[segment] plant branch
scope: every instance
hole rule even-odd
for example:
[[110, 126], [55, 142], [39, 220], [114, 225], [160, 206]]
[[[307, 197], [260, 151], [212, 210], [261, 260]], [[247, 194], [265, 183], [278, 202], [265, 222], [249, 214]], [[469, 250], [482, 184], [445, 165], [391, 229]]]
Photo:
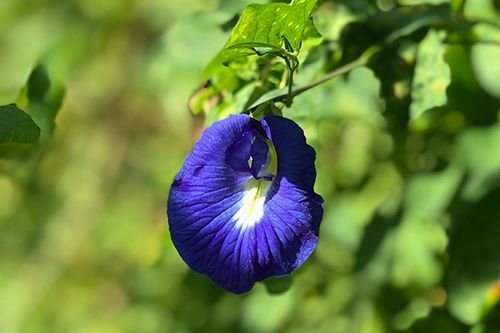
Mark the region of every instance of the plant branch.
[[[294, 97], [299, 95], [338, 76], [345, 74], [356, 68], [364, 66], [371, 60], [373, 56], [381, 50], [381, 46], [375, 45], [368, 49], [357, 59], [334, 70], [317, 80], [293, 90], [290, 84], [288, 88], [288, 92], [268, 99], [261, 102], [246, 109], [243, 113], [251, 113], [261, 105], [263, 104], [280, 102], [284, 103], [289, 107]], [[293, 75], [292, 71], [291, 75]]]
[[292, 91], [291, 96], [294, 97], [301, 94], [306, 91], [324, 83], [336, 77], [347, 73], [356, 68], [366, 65], [367, 61], [363, 59], [358, 58], [358, 59], [354, 61], [340, 67], [327, 74], [321, 78], [317, 80], [296, 89]]

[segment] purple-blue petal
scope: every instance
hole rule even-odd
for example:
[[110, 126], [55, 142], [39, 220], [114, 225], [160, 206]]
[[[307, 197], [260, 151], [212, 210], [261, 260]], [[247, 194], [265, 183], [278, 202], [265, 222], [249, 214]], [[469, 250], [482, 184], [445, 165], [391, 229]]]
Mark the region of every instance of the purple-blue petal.
[[[307, 144], [301, 128], [290, 119], [274, 116], [268, 117], [260, 122], [245, 115], [236, 115], [215, 123], [206, 130], [187, 158], [172, 185], [168, 202], [168, 217], [171, 236], [175, 246], [186, 263], [196, 271], [206, 275], [223, 288], [235, 293], [248, 292], [256, 282], [271, 276], [280, 276], [289, 274], [302, 264], [314, 250], [317, 244], [319, 228], [323, 211], [323, 199], [314, 192], [315, 172], [315, 151]], [[277, 173], [270, 178], [258, 178], [267, 163], [269, 147], [265, 141], [273, 143], [277, 158]], [[248, 197], [253, 198], [251, 209], [245, 207]], [[256, 202], [260, 203], [261, 211], [252, 205]]]

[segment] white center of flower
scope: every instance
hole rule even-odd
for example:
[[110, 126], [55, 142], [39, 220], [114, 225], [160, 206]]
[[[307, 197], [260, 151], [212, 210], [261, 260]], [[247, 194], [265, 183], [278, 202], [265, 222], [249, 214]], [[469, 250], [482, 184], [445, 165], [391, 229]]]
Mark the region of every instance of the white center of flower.
[[264, 205], [266, 197], [272, 183], [272, 181], [251, 179], [244, 184], [244, 188], [245, 188], [240, 208], [234, 216], [237, 226], [244, 229], [255, 225], [262, 217], [264, 213]]

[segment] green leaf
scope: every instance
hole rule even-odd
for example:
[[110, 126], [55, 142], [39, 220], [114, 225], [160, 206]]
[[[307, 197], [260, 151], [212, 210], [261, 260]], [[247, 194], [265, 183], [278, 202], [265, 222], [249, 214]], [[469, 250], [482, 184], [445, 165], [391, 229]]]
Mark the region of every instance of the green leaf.
[[444, 3], [448, 3], [450, 1], [448, 0], [399, 0], [398, 2], [403, 5], [420, 5], [424, 4], [437, 5]]
[[448, 65], [444, 60], [444, 46], [443, 41], [446, 36], [444, 32], [430, 30], [418, 47], [415, 72], [412, 84], [412, 102], [410, 107], [411, 119], [415, 120], [426, 111], [433, 108], [445, 105], [447, 101], [446, 90], [450, 82], [450, 70]]
[[407, 186], [407, 190], [405, 198], [405, 206], [406, 210], [417, 216], [424, 218], [436, 218], [443, 214], [450, 202], [462, 178], [463, 171], [457, 167], [452, 166], [447, 169], [438, 173], [425, 173], [416, 175], [409, 179]]
[[477, 203], [462, 203], [457, 215], [454, 219], [450, 237], [450, 252], [449, 291], [449, 299], [448, 306], [452, 314], [462, 321], [468, 324], [475, 324], [484, 316], [490, 302], [489, 295], [495, 287], [496, 282], [500, 280], [500, 223], [498, 223], [498, 204], [500, 200], [500, 189], [487, 195]]
[[398, 27], [389, 33], [386, 39], [386, 43], [392, 43], [399, 39], [410, 35], [423, 28], [423, 27], [435, 25], [445, 22], [450, 19], [450, 14], [447, 6], [442, 5], [440, 6], [436, 6], [428, 7], [424, 6], [420, 7], [403, 7], [397, 8], [392, 11], [387, 13], [383, 13], [380, 17], [387, 17], [389, 15], [393, 16], [392, 20], [398, 23]]
[[[466, 328], [446, 311], [447, 310], [439, 307], [433, 310], [428, 317], [420, 319], [413, 324], [410, 330], [404, 332], [419, 333], [439, 332], [454, 333], [461, 333], [466, 332]], [[443, 290], [442, 293], [436, 293], [436, 296], [445, 299], [446, 294]], [[437, 291], [441, 289], [435, 289]]]
[[460, 14], [463, 10], [465, 2], [465, 0], [451, 0], [450, 4], [450, 8], [453, 13], [456, 14]]
[[464, 8], [464, 15], [467, 19], [472, 20], [485, 20], [494, 23], [498, 24], [500, 17], [500, 13], [497, 12], [495, 8], [494, 1], [488, 0], [466, 0]]
[[28, 114], [18, 108], [13, 104], [9, 105], [0, 106], [0, 143], [35, 143], [38, 141], [40, 134], [40, 129]]
[[394, 237], [392, 279], [394, 284], [401, 287], [413, 284], [422, 288], [429, 288], [438, 283], [441, 278], [443, 271], [441, 263], [437, 257], [444, 253], [447, 243], [446, 233], [442, 224], [439, 219], [434, 219], [422, 218], [415, 214], [407, 214], [395, 231]]
[[404, 204], [405, 212], [401, 224], [396, 229], [394, 244], [394, 255], [393, 280], [396, 285], [403, 286], [413, 283], [419, 286], [428, 288], [436, 284], [440, 279], [443, 271], [440, 261], [435, 257], [444, 253], [447, 242], [447, 237], [443, 223], [444, 218], [447, 214], [446, 211], [453, 197], [462, 177], [463, 172], [460, 168], [452, 166], [442, 172], [417, 174], [410, 178], [407, 184]]
[[495, 126], [470, 129], [462, 134], [459, 138], [457, 144], [457, 157], [459, 162], [466, 168], [469, 173], [469, 177], [464, 189], [464, 196], [468, 199], [474, 200], [479, 198], [483, 195], [495, 185], [495, 180], [498, 185], [500, 176], [500, 151], [498, 148], [500, 145], [500, 125], [493, 125]]
[[[477, 81], [471, 62], [470, 51], [470, 46], [458, 45], [451, 45], [447, 47], [445, 58], [451, 69], [451, 83], [447, 89], [448, 105], [451, 109], [460, 112], [465, 118], [466, 124], [474, 126], [479, 126], [490, 125], [498, 121], [497, 116], [499, 105], [498, 100], [496, 100], [483, 90]], [[480, 107], [478, 107], [478, 101], [480, 101]]]
[[287, 93], [288, 89], [286, 88], [282, 88], [278, 89], [272, 90], [264, 94], [257, 100], [248, 107], [246, 111], [252, 111], [256, 109], [259, 105], [264, 104], [266, 102], [283, 95]]
[[[344, 51], [354, 48], [357, 54], [370, 47], [376, 44], [382, 44], [387, 46], [404, 37], [408, 37], [423, 27], [441, 26], [450, 20], [450, 14], [449, 5], [443, 4], [435, 6], [426, 5], [406, 6], [398, 6], [386, 12], [381, 11], [369, 16], [364, 20], [357, 20], [342, 31], [343, 47]], [[365, 33], [370, 30], [370, 34]]]
[[40, 128], [41, 132], [41, 140], [48, 138], [55, 128], [55, 119], [61, 107], [65, 93], [65, 87], [61, 84], [53, 84], [51, 81], [50, 76], [45, 66], [40, 63], [32, 72], [27, 83], [27, 93], [28, 101], [27, 109], [33, 119]]
[[328, 2], [318, 8], [318, 9], [314, 14], [314, 22], [320, 34], [326, 39], [332, 41], [339, 41], [343, 30], [347, 25], [358, 20], [358, 17], [350, 11], [348, 7], [340, 3], [333, 4]]
[[267, 292], [270, 294], [274, 294], [278, 295], [283, 293], [289, 290], [292, 285], [293, 281], [291, 277], [279, 277], [275, 278], [269, 278], [264, 280], [263, 283], [266, 287]]
[[[279, 331], [286, 319], [294, 314], [293, 310], [297, 305], [297, 292], [292, 287], [289, 291], [278, 296], [270, 294], [263, 288], [255, 288], [243, 301], [241, 315], [242, 326], [245, 328], [243, 332], [275, 332]], [[265, 303], [265, 307], [261, 306]]]
[[216, 121], [224, 118], [229, 116], [229, 115], [241, 113], [245, 108], [245, 106], [254, 91], [254, 84], [248, 84], [241, 87], [238, 91], [233, 94], [229, 94], [228, 97], [221, 102], [217, 101], [218, 104], [213, 107], [209, 108], [206, 113], [207, 118], [206, 119], [207, 124], [210, 124]]
[[289, 4], [277, 3], [262, 5], [250, 5], [245, 9], [226, 46], [233, 46], [242, 43], [260, 43], [272, 45], [278, 47], [282, 47], [284, 43], [283, 37], [286, 37], [290, 45], [294, 50], [298, 50], [303, 37], [304, 30], [317, 0], [295, 0]]
[[297, 52], [300, 48], [306, 26], [317, 0], [294, 0], [289, 4], [279, 3], [275, 3], [260, 5], [248, 5], [243, 12], [228, 41], [222, 50], [207, 67], [204, 74], [204, 78], [210, 76], [219, 65], [226, 64], [238, 58], [256, 54], [260, 55], [271, 54], [278, 55], [282, 57], [291, 57], [290, 52]]
[[28, 80], [28, 98], [30, 102], [36, 101], [37, 102], [43, 102], [44, 99], [49, 91], [51, 83], [47, 72], [44, 66], [38, 65], [32, 72]]
[[189, 99], [188, 104], [189, 108], [193, 115], [197, 116], [203, 112], [207, 113], [209, 109], [218, 102], [220, 98], [217, 95], [216, 89], [212, 86], [203, 86], [198, 89]]
[[[471, 61], [473, 70], [479, 84], [484, 90], [492, 96], [500, 99], [500, 70], [500, 62], [495, 60], [500, 58], [500, 26], [493, 26], [492, 24], [480, 23], [473, 26], [473, 34], [478, 43], [473, 46], [471, 53]], [[500, 15], [498, 15], [497, 21], [500, 20]]]
[[273, 115], [277, 115], [281, 116], [283, 115], [281, 109], [277, 107], [274, 103], [270, 102], [266, 102], [258, 106], [252, 113], [253, 118], [260, 120], [268, 116]]

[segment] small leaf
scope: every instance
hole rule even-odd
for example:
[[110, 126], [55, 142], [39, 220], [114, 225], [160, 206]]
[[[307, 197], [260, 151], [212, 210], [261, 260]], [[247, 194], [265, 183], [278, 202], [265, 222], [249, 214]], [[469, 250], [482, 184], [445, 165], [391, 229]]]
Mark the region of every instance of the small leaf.
[[42, 102], [48, 93], [51, 85], [50, 79], [46, 70], [42, 65], [38, 65], [31, 73], [28, 82], [28, 98], [30, 102]]
[[431, 29], [418, 47], [415, 72], [412, 85], [412, 103], [410, 107], [411, 119], [415, 120], [426, 111], [433, 108], [445, 105], [447, 101], [446, 90], [450, 82], [450, 70], [448, 65], [444, 60], [444, 46], [443, 41], [446, 34]]
[[0, 106], [0, 143], [35, 143], [38, 141], [40, 134], [40, 129], [28, 114], [18, 108], [13, 104], [10, 105]]
[[31, 73], [26, 86], [28, 99], [26, 109], [40, 128], [41, 132], [40, 138], [42, 141], [48, 138], [55, 128], [55, 119], [62, 105], [65, 94], [65, 88], [60, 84], [53, 84], [45, 66], [40, 63]]
[[272, 102], [265, 102], [257, 107], [252, 113], [252, 116], [256, 119], [260, 120], [268, 116], [273, 115], [277, 115], [282, 116], [282, 114], [281, 109], [280, 109]]
[[188, 106], [192, 114], [196, 116], [203, 112], [207, 113], [210, 109], [220, 101], [220, 97], [219, 97], [215, 88], [211, 86], [202, 85], [189, 99]]
[[270, 101], [275, 98], [277, 98], [286, 94], [287, 92], [287, 88], [282, 88], [278, 89], [272, 90], [264, 94], [257, 100], [248, 107], [245, 111], [245, 112], [249, 111], [250, 112], [255, 112], [259, 105], [264, 104], [269, 101]]
[[450, 1], [448, 0], [399, 0], [398, 2], [403, 5], [409, 6], [410, 5], [420, 5], [424, 4], [437, 5], [444, 3], [448, 3]]

